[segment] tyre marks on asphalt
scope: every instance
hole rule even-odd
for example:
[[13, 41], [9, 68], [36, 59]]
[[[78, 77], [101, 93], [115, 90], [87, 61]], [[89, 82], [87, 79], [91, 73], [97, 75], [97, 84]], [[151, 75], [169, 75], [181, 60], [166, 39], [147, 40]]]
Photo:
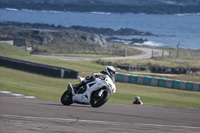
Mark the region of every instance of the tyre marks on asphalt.
[[73, 132], [106, 132], [106, 131], [113, 132], [130, 132], [134, 131], [145, 132], [188, 132], [192, 132], [197, 133], [200, 129], [200, 110], [198, 109], [185, 108], [167, 107], [151, 106], [145, 105], [141, 106], [121, 104], [113, 104], [107, 103], [99, 108], [93, 108], [88, 105], [73, 104], [70, 106], [63, 106], [60, 101], [54, 100], [48, 100], [30, 99], [11, 97], [2, 93], [0, 96], [0, 132], [14, 132], [15, 130], [21, 132], [62, 132], [66, 131]]
[[170, 132], [199, 133], [200, 127], [183, 126], [163, 125], [155, 124], [133, 123], [111, 122], [105, 121], [83, 120], [70, 119], [56, 118], [36, 117], [28, 116], [6, 115], [2, 115], [1, 113], [0, 118], [1, 119], [0, 126], [0, 131], [3, 132], [28, 132], [30, 133], [35, 132], [39, 133], [46, 132], [50, 133], [57, 132], [79, 132], [83, 133], [102, 132], [116, 133], [127, 132], [153, 133], [157, 132], [161, 133]]
[[8, 91], [4, 91], [0, 90], [0, 95], [3, 94], [10, 96], [13, 96], [19, 98], [24, 98], [33, 99], [37, 97], [33, 96], [29, 96], [21, 94], [13, 93]]

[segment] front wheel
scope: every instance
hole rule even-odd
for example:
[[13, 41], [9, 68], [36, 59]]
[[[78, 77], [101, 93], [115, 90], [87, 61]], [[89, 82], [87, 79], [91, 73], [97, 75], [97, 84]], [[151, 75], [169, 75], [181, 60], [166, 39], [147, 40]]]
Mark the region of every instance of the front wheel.
[[99, 107], [106, 103], [110, 96], [110, 93], [108, 91], [104, 91], [102, 95], [101, 96], [100, 98], [98, 94], [100, 90], [97, 91], [94, 91], [91, 95], [91, 99], [90, 103], [92, 107]]
[[72, 95], [68, 92], [70, 91], [66, 90], [61, 97], [61, 103], [64, 105], [69, 105], [73, 103], [72, 100]]

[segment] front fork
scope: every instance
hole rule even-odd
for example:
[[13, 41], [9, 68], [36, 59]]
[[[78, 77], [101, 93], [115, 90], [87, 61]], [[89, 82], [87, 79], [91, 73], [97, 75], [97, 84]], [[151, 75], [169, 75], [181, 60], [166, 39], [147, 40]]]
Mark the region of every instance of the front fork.
[[101, 89], [98, 94], [98, 95], [100, 98], [105, 90], [103, 89]]
[[110, 94], [111, 96], [112, 94], [112, 93], [110, 89], [108, 88], [104, 89], [101, 89], [98, 94], [99, 97], [101, 97], [104, 92], [104, 91], [108, 91]]

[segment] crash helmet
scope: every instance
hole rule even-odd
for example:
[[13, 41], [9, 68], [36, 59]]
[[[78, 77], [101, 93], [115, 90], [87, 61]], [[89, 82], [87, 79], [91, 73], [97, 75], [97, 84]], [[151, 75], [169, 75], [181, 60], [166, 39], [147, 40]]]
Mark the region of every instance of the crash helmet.
[[107, 66], [105, 70], [105, 71], [110, 77], [114, 77], [114, 76], [116, 72], [115, 68], [112, 66]]
[[135, 98], [136, 101], [139, 101], [140, 99], [139, 95], [138, 97], [137, 95]]

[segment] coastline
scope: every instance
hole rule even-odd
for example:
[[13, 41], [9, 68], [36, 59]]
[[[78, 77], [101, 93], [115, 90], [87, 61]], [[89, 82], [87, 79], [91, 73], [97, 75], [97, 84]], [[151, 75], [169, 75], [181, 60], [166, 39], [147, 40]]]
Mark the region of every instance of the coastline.
[[[166, 14], [171, 15], [176, 15], [180, 16], [189, 15], [200, 15], [200, 10], [199, 12], [195, 12], [187, 13], [188, 12], [182, 13], [165, 13], [161, 14], [157, 13], [152, 13], [138, 12], [140, 13], [132, 12], [121, 12], [123, 13], [117, 12], [112, 12], [96, 11], [85, 11], [85, 13], [89, 13], [100, 14], [106, 14], [108, 15], [113, 13], [118, 14], [128, 14], [126, 13], [131, 14], [148, 14], [146, 15], [150, 14], [148, 15], [152, 14], [163, 15], [165, 14], [166, 16]], [[39, 10], [29, 9], [23, 8], [25, 9], [11, 8], [0, 8], [1, 9], [3, 9], [13, 11], [33, 11], [38, 12], [36, 11], [47, 12], [52, 12], [56, 13], [57, 11], [57, 13], [62, 12], [71, 12], [84, 13], [84, 11], [74, 11], [58, 10]]]
[[94, 1], [86, 0], [81, 0], [75, 1], [65, 0], [53, 1], [37, 0], [33, 1], [29, 0], [22, 0], [18, 1], [14, 0], [11, 0], [7, 1], [0, 1], [0, 8], [8, 8], [23, 9], [34, 10], [61, 11], [83, 12], [100, 12], [121, 13], [137, 13], [158, 14], [175, 14], [192, 13], [196, 13], [200, 12], [200, 2], [197, 0], [192, 1], [176, 0], [164, 1], [158, 0], [154, 0], [154, 3], [150, 0], [146, 0], [142, 2], [135, 0], [130, 1], [128, 0], [112, 0], [108, 1], [102, 0], [92, 0]]

